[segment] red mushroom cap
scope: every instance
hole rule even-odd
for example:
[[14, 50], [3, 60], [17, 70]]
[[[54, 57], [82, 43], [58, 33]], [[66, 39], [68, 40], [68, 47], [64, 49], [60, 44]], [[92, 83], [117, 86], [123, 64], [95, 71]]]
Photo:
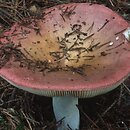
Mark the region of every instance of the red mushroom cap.
[[96, 4], [82, 3], [74, 3], [72, 4], [68, 4], [60, 5], [47, 9], [43, 13], [43, 17], [35, 19], [29, 20], [29, 23], [25, 24], [16, 24], [8, 31], [4, 33], [0, 40], [1, 44], [0, 45], [1, 49], [0, 52], [1, 64], [0, 75], [5, 79], [16, 86], [28, 91], [39, 94], [47, 96], [69, 95], [83, 97], [89, 97], [104, 93], [113, 89], [116, 87], [127, 78], [130, 72], [130, 42], [124, 37], [123, 32], [130, 26], [124, 19], [114, 12], [108, 8], [101, 5]]

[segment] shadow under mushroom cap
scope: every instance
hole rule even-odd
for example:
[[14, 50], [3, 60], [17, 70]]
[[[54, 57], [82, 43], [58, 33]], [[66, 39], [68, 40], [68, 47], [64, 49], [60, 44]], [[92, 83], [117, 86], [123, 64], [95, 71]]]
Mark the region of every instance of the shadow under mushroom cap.
[[4, 33], [0, 40], [1, 44], [0, 45], [1, 50], [0, 51], [1, 64], [0, 75], [7, 80], [16, 86], [18, 86], [23, 89], [35, 93], [40, 93], [46, 96], [57, 95], [69, 95], [76, 96], [80, 93], [81, 97], [85, 97], [86, 92], [88, 96], [93, 96], [99, 93], [104, 93], [113, 89], [122, 82], [129, 76], [130, 70], [130, 42], [124, 37], [123, 32], [130, 26], [124, 19], [114, 12], [106, 7], [101, 5], [84, 3], [74, 3], [72, 4], [68, 4], [60, 5], [47, 9], [43, 11], [43, 17], [38, 19], [29, 19], [29, 24], [20, 24], [16, 23], [11, 29]]

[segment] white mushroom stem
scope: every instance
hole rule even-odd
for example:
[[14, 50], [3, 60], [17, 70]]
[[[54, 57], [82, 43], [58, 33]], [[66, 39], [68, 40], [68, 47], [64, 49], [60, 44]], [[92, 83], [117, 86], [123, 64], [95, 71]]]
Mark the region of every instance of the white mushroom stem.
[[67, 96], [65, 97], [53, 97], [53, 105], [54, 113], [57, 121], [58, 123], [59, 121], [57, 130], [66, 130], [70, 129], [75, 130], [79, 130], [79, 111], [76, 105], [78, 104], [78, 98], [74, 97], [71, 97]]

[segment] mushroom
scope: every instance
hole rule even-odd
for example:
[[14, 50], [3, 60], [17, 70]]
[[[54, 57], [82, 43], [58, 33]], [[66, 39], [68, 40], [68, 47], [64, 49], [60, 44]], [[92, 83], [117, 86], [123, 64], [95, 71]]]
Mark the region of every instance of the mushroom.
[[44, 10], [40, 17], [26, 20], [22, 23], [17, 23], [11, 27], [12, 28], [4, 33], [3, 34], [0, 39], [0, 68], [0, 76], [15, 86], [19, 88], [35, 94], [53, 97], [53, 107], [55, 115], [57, 121], [61, 121], [58, 126], [58, 130], [63, 130], [69, 128], [73, 130], [79, 129], [79, 111], [76, 105], [78, 105], [78, 98], [86, 98], [95, 96], [106, 93], [114, 89], [128, 77], [130, 72], [130, 43], [126, 32], [129, 28], [128, 22], [111, 10], [103, 5], [84, 3], [73, 3], [71, 4], [66, 4], [60, 5]]

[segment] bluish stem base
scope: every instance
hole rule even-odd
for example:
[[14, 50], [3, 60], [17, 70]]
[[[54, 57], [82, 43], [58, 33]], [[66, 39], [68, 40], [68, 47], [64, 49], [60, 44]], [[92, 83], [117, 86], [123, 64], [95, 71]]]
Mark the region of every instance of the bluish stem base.
[[67, 96], [65, 97], [53, 97], [53, 107], [54, 113], [57, 121], [58, 123], [59, 121], [57, 130], [79, 130], [79, 111], [77, 107], [75, 106], [78, 105], [78, 98], [74, 97], [71, 97]]

